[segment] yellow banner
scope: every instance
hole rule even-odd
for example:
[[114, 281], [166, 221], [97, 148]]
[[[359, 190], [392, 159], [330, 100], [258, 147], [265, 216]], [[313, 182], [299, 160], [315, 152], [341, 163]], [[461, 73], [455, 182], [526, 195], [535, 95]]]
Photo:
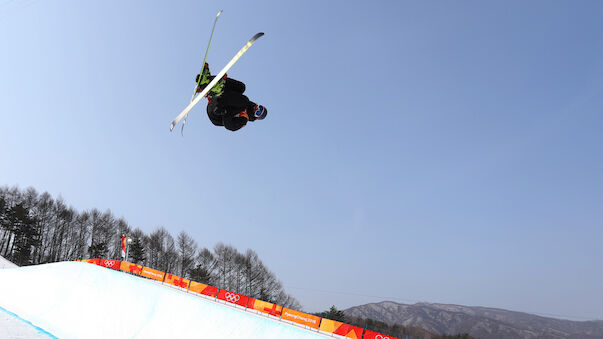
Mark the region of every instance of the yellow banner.
[[175, 275], [169, 274], [167, 274], [164, 282], [178, 287], [184, 288], [188, 288], [188, 287], [190, 280]]
[[312, 328], [319, 329], [320, 317], [305, 313], [289, 309], [284, 307], [283, 312], [281, 319], [290, 321], [311, 327]]
[[136, 274], [140, 274], [142, 270], [143, 266], [128, 262], [122, 261], [120, 265], [120, 270], [123, 271], [132, 273]]
[[140, 275], [145, 277], [159, 281], [163, 281], [165, 274], [164, 272], [160, 271], [147, 267], [143, 267], [141, 272]]

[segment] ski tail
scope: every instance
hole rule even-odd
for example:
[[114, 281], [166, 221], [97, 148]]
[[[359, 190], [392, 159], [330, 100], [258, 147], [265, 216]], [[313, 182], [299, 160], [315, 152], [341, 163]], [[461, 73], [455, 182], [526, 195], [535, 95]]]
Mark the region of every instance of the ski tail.
[[253, 44], [255, 41], [265, 34], [261, 32], [254, 35], [238, 52], [229, 62], [199, 94], [195, 98], [172, 122], [170, 126], [170, 131], [172, 131], [176, 125], [183, 117], [187, 115], [194, 106], [205, 96], [232, 67], [241, 57]]

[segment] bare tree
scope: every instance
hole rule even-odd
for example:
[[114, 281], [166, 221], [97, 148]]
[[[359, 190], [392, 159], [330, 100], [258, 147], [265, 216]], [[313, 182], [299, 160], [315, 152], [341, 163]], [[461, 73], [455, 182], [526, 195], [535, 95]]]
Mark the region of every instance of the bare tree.
[[179, 257], [179, 272], [180, 276], [188, 276], [190, 270], [193, 266], [195, 258], [195, 254], [197, 250], [197, 245], [194, 239], [193, 239], [185, 232], [183, 231], [178, 234], [177, 241], [177, 245]]
[[195, 281], [207, 284], [216, 284], [215, 273], [217, 265], [217, 261], [214, 255], [206, 248], [202, 248], [198, 253], [195, 259], [195, 266], [190, 272], [190, 278]]
[[75, 218], [71, 225], [69, 240], [68, 252], [66, 260], [73, 260], [80, 259], [84, 258], [88, 248], [87, 244], [91, 233], [90, 228], [91, 220], [91, 216], [89, 212], [84, 212], [79, 214], [76, 214]]
[[149, 246], [148, 257], [150, 266], [166, 272], [168, 272], [175, 267], [178, 261], [178, 256], [173, 238], [165, 228], [161, 227], [149, 235]]
[[34, 213], [37, 218], [37, 224], [38, 232], [40, 235], [40, 240], [39, 244], [34, 251], [34, 263], [37, 264], [49, 262], [51, 244], [50, 242], [53, 229], [52, 229], [55, 217], [54, 209], [55, 202], [48, 192], [44, 192], [39, 197], [34, 208]]
[[226, 245], [222, 243], [218, 243], [214, 248], [214, 253], [216, 261], [217, 277], [218, 287], [231, 290], [233, 289], [234, 282], [232, 277], [236, 274], [235, 269], [235, 259], [237, 256], [238, 252], [235, 248], [230, 245]]
[[109, 210], [101, 214], [96, 208], [90, 211], [91, 219], [91, 236], [89, 249], [88, 249], [90, 257], [99, 257], [103, 258], [108, 256], [109, 249], [110, 238], [111, 239], [115, 232], [115, 225], [114, 218]]

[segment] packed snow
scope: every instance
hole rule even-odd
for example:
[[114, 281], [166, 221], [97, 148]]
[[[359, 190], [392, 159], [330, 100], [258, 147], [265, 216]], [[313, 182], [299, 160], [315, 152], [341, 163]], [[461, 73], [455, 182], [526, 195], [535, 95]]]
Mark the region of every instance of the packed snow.
[[[293, 325], [229, 306], [170, 287], [159, 285], [149, 280], [87, 263], [73, 262], [57, 263], [0, 270], [0, 314], [5, 313], [27, 325], [39, 335], [54, 336], [61, 338], [162, 338], [176, 337], [222, 338], [319, 338], [325, 335]], [[19, 333], [9, 333], [8, 337], [20, 338]], [[1, 331], [0, 337], [5, 337]]]

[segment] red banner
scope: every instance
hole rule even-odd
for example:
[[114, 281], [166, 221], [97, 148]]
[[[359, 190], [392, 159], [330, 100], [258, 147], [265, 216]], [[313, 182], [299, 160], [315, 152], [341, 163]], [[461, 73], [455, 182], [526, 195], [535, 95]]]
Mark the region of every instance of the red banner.
[[220, 289], [217, 298], [231, 303], [245, 307], [246, 307], [248, 299], [248, 297], [237, 293]]
[[127, 237], [126, 235], [122, 235], [121, 240], [121, 252], [122, 258], [124, 258], [125, 260], [126, 252], [127, 241]]
[[248, 305], [247, 303], [247, 308], [256, 310], [273, 316], [280, 317], [283, 307], [278, 305], [260, 300], [253, 298], [249, 298]]
[[192, 281], [190, 282], [189, 291], [190, 291], [205, 295], [212, 297], [216, 297], [218, 290], [217, 288], [212, 286], [201, 283], [195, 282], [196, 281]]
[[172, 285], [186, 289], [187, 289], [190, 281], [191, 280], [170, 274], [166, 274], [165, 280], [164, 282]]
[[100, 261], [99, 265], [104, 267], [113, 269], [118, 270], [120, 269], [121, 261], [119, 261], [108, 259], [100, 259]]
[[390, 336], [376, 332], [368, 330], [365, 330], [364, 332], [363, 339], [399, 339], [396, 337]]

